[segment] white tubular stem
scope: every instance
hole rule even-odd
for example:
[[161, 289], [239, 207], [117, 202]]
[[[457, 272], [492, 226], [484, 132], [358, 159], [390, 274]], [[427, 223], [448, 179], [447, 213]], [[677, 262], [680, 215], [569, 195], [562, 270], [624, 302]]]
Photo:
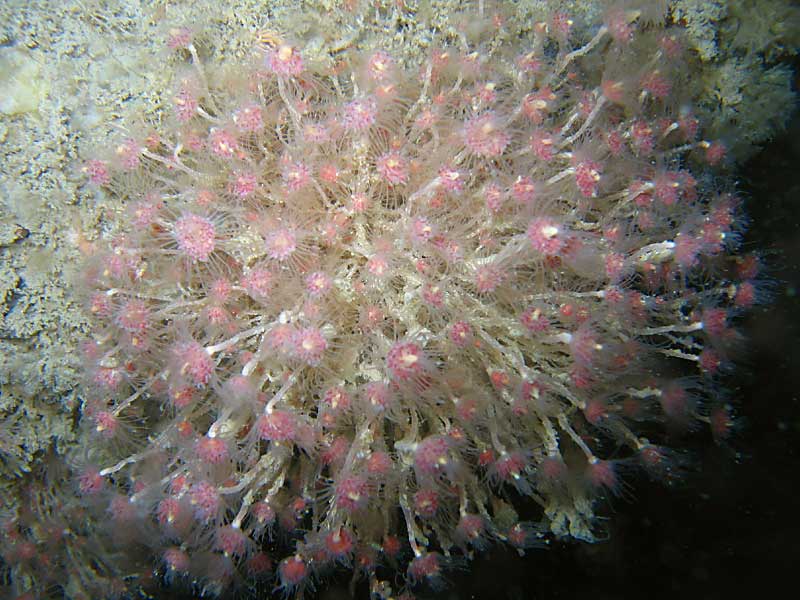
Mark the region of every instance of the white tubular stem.
[[290, 376], [281, 388], [266, 405], [264, 409], [264, 414], [271, 414], [275, 406], [283, 399], [297, 380], [301, 371], [296, 369]]
[[300, 135], [301, 129], [301, 117], [299, 113], [288, 97], [283, 79], [278, 78], [278, 88], [279, 94], [286, 107], [289, 112], [297, 135]]
[[197, 179], [202, 178], [202, 174], [186, 166], [181, 162], [173, 160], [169, 160], [155, 153], [145, 149], [141, 151], [142, 155], [150, 159], [163, 164], [172, 169], [172, 168], [180, 170], [189, 175]]
[[217, 353], [233, 346], [237, 344], [244, 339], [258, 335], [266, 331], [267, 327], [266, 325], [259, 325], [259, 326], [251, 328], [236, 335], [229, 339], [214, 345], [205, 348], [206, 353], [210, 356], [212, 356]]
[[571, 167], [558, 173], [551, 177], [545, 182], [548, 186], [556, 183], [562, 179], [575, 173], [575, 169]]
[[594, 459], [594, 454], [578, 433], [574, 430], [568, 420], [566, 415], [562, 413], [558, 417], [558, 422], [561, 429], [568, 434], [575, 444], [581, 449], [588, 459]]
[[160, 380], [162, 376], [167, 372], [163, 371], [145, 385], [138, 389], [135, 393], [131, 395], [113, 409], [112, 414], [114, 417], [118, 417], [121, 413], [126, 408], [147, 391], [152, 385], [156, 381]]
[[213, 111], [218, 114], [219, 110], [211, 96], [210, 87], [209, 89], [208, 81], [196, 48], [194, 44], [190, 43], [187, 47], [192, 58], [193, 65], [203, 86], [206, 93], [206, 100]]
[[556, 73], [559, 74], [564, 71], [571, 62], [590, 52], [593, 48], [599, 44], [608, 31], [607, 26], [602, 26], [591, 40], [586, 45], [571, 52], [566, 55], [559, 66]]
[[578, 130], [559, 144], [559, 149], [561, 149], [572, 144], [576, 140], [580, 138], [587, 131], [599, 114], [605, 103], [605, 97], [601, 95], [597, 101], [591, 112]]
[[703, 322], [695, 322], [687, 325], [671, 325], [659, 327], [652, 327], [639, 330], [635, 332], [638, 335], [658, 335], [666, 333], [689, 333], [703, 329]]

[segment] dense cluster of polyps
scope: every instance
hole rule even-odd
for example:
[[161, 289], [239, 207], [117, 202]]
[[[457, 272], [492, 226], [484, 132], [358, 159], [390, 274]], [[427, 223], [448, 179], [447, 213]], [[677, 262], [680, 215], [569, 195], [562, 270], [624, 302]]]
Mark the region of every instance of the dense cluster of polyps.
[[756, 260], [735, 257], [738, 201], [719, 187], [712, 168], [725, 159], [723, 145], [706, 141], [683, 90], [689, 77], [680, 30], [640, 23], [638, 12], [613, 11], [580, 43], [567, 14], [536, 24], [530, 43], [522, 49], [497, 43], [500, 20], [433, 50], [421, 68], [406, 73], [394, 57], [380, 50], [350, 55], [325, 74], [309, 69], [297, 44], [264, 34], [256, 62], [222, 83], [206, 75], [187, 31], [173, 31], [169, 43], [193, 64], [175, 80], [171, 121], [156, 131], [132, 131], [112, 152], [85, 163], [86, 176], [124, 205], [121, 232], [93, 250], [86, 273], [95, 332], [85, 349], [89, 386], [82, 416], [88, 443], [75, 473], [83, 500], [100, 515], [106, 511], [131, 554], [154, 555], [164, 577], [215, 592], [244, 580], [274, 576], [282, 589], [301, 592], [340, 565], [387, 593], [382, 568], [401, 569], [411, 584], [435, 584], [449, 562], [501, 541], [524, 551], [549, 533], [591, 538], [593, 500], [620, 489], [620, 465], [637, 465], [667, 480], [678, 470], [674, 452], [657, 443], [661, 429], [706, 422], [717, 437], [726, 435], [732, 423], [726, 407], [710, 393], [737, 337], [729, 321], [755, 301]]

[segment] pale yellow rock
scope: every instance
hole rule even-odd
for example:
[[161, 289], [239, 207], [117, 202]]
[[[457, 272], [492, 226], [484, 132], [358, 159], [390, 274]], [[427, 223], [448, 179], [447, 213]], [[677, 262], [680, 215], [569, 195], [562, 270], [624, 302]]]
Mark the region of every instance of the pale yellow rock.
[[0, 49], [0, 89], [4, 90], [0, 97], [0, 113], [11, 116], [37, 111], [40, 103], [47, 95], [49, 88], [49, 83], [42, 75], [42, 68], [28, 51], [13, 47]]

